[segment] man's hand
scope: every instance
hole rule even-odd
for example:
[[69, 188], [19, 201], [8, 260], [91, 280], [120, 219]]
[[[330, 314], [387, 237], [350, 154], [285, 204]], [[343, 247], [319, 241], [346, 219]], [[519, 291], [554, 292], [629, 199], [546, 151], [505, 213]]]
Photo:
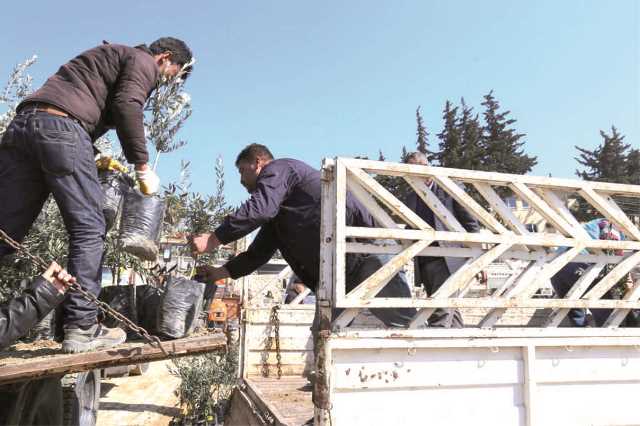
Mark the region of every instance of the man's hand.
[[194, 254], [201, 254], [212, 251], [217, 248], [220, 244], [220, 242], [215, 234], [216, 233], [205, 233], [203, 234], [198, 234], [190, 235], [188, 239], [191, 249]]
[[160, 184], [160, 180], [157, 174], [146, 164], [136, 164], [135, 169], [136, 179], [138, 182], [141, 192], [146, 195], [151, 195], [155, 193], [159, 190]]
[[229, 277], [230, 275], [228, 271], [225, 267], [215, 267], [207, 265], [201, 265], [196, 268], [196, 275], [202, 283], [203, 282], [213, 284], [219, 280], [224, 279]]
[[42, 274], [42, 277], [49, 282], [61, 293], [65, 293], [69, 287], [69, 283], [75, 283], [76, 279], [71, 275], [68, 272], [55, 262], [52, 262], [49, 266], [47, 270]]

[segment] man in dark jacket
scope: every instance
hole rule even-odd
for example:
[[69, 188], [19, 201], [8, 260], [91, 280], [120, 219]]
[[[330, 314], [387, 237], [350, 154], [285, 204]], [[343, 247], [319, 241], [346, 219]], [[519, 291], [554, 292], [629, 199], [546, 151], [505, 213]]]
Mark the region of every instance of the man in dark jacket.
[[[449, 276], [459, 269], [465, 262], [465, 258], [455, 257], [433, 257], [421, 256], [416, 258], [416, 283], [422, 283], [428, 295], [432, 295], [439, 289]], [[469, 232], [479, 232], [480, 227], [476, 219], [469, 214], [464, 208], [447, 193], [431, 181], [427, 184], [431, 190], [448, 210], [452, 212], [460, 224]], [[405, 204], [420, 217], [437, 231], [445, 231], [449, 230], [415, 192], [411, 191], [408, 195]], [[429, 319], [429, 327], [457, 328], [463, 327], [463, 321], [459, 311], [452, 309], [437, 309]], [[409, 164], [428, 165], [427, 157], [422, 152], [413, 152], [408, 155], [405, 161]], [[464, 247], [458, 243], [435, 242], [431, 245], [451, 247]]]
[[[200, 267], [199, 274], [209, 281], [230, 277], [235, 279], [250, 274], [270, 259], [277, 249], [306, 286], [316, 292], [319, 280], [320, 256], [320, 231], [321, 193], [320, 172], [299, 160], [289, 159], [274, 159], [267, 147], [257, 144], [251, 144], [238, 155], [236, 163], [241, 176], [241, 182], [252, 196], [237, 211], [227, 217], [214, 233], [192, 236], [192, 246], [196, 252], [201, 253], [212, 250], [221, 244], [232, 242], [259, 228], [259, 232], [246, 252], [240, 254], [220, 268]], [[346, 269], [346, 283], [347, 291], [353, 288], [385, 264], [385, 257], [377, 255], [352, 255], [347, 256]], [[347, 195], [346, 222], [348, 226], [375, 227], [373, 217], [352, 197]], [[373, 309], [372, 312], [388, 326], [402, 327], [407, 325], [415, 313], [415, 309]], [[410, 289], [402, 273], [396, 275], [378, 295], [382, 297], [411, 297]]]
[[[105, 232], [105, 222], [102, 211], [102, 193], [97, 174], [92, 143], [109, 129], [115, 128], [127, 160], [134, 165], [141, 191], [150, 195], [158, 190], [160, 178], [149, 168], [143, 122], [143, 109], [145, 102], [161, 78], [173, 78], [191, 59], [191, 52], [184, 42], [171, 38], [162, 38], [148, 46], [131, 47], [107, 43], [84, 52], [64, 65], [38, 90], [23, 101], [17, 108], [17, 114], [0, 140], [0, 228], [20, 242], [24, 237], [51, 193], [59, 206], [69, 237], [69, 270], [86, 290], [98, 297], [101, 284], [101, 265]], [[64, 332], [63, 351], [79, 352], [120, 344], [126, 337], [122, 330], [101, 327], [97, 322], [97, 307], [76, 293], [68, 295], [62, 306]], [[0, 258], [11, 252], [10, 247], [0, 242]]]

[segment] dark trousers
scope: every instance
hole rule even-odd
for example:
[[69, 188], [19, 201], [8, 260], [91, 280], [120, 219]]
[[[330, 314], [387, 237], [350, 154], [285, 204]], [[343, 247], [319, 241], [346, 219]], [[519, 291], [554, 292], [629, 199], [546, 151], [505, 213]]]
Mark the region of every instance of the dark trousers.
[[[105, 223], [102, 211], [102, 191], [98, 180], [91, 140], [85, 130], [73, 119], [32, 111], [18, 114], [9, 125], [0, 142], [0, 227], [14, 239], [22, 241], [41, 210], [48, 196], [52, 194], [60, 210], [69, 238], [68, 271], [75, 276], [83, 288], [98, 297], [101, 286], [101, 265], [104, 247]], [[62, 306], [62, 315], [65, 326], [90, 326], [96, 322], [97, 307], [74, 292], [69, 292]], [[0, 258], [13, 251], [5, 244], [0, 243]]]
[[[382, 267], [393, 257], [389, 255], [363, 254], [348, 254], [346, 260], [345, 277], [346, 291], [349, 292]], [[417, 312], [415, 308], [373, 308], [370, 312], [387, 326], [397, 328], [406, 328]], [[378, 294], [376, 297], [394, 298], [412, 298], [411, 289], [406, 279], [404, 272], [398, 272]], [[312, 328], [314, 340], [318, 338], [319, 323], [320, 319], [317, 307]], [[332, 318], [334, 319], [345, 310], [342, 308], [332, 308]]]
[[[443, 258], [416, 258], [418, 263], [419, 280], [423, 285], [425, 290], [429, 296], [433, 295], [451, 275], [447, 265]], [[454, 328], [463, 328], [463, 323], [462, 316], [458, 310], [454, 309], [449, 309], [437, 308], [428, 320], [428, 325], [431, 327]]]

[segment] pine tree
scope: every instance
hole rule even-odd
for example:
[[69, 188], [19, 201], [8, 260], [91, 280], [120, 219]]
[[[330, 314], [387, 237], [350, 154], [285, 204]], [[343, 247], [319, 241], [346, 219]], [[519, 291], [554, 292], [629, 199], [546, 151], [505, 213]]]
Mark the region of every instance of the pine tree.
[[626, 162], [626, 175], [628, 178], [628, 183], [636, 185], [640, 185], [640, 149], [633, 149], [629, 151]]
[[623, 142], [624, 136], [619, 134], [615, 126], [612, 126], [610, 135], [601, 130], [600, 134], [604, 142], [592, 151], [576, 146], [580, 156], [576, 158], [580, 165], [584, 166], [585, 170], [576, 170], [576, 174], [584, 180], [597, 181], [605, 181], [621, 183], [628, 183], [628, 177], [626, 168], [627, 160], [627, 155], [630, 145]]
[[454, 107], [447, 99], [443, 112], [443, 116], [444, 123], [443, 130], [437, 136], [439, 140], [439, 151], [434, 156], [440, 166], [447, 167], [456, 167], [458, 161], [462, 154], [462, 148], [460, 134], [458, 114], [458, 107]]
[[428, 156], [430, 154], [428, 148], [428, 136], [429, 134], [424, 124], [423, 118], [421, 114], [421, 108], [419, 105], [416, 110], [416, 115], [417, 129], [416, 133], [417, 137], [416, 144], [417, 151], [418, 151]]
[[[582, 166], [582, 170], [576, 170], [576, 175], [587, 181], [601, 181], [621, 183], [631, 183], [634, 178], [633, 169], [633, 162], [638, 162], [639, 155], [636, 150], [629, 151], [630, 145], [624, 143], [624, 136], [619, 133], [616, 127], [612, 126], [610, 135], [601, 130], [600, 134], [603, 139], [602, 144], [592, 150], [575, 146], [580, 155], [574, 159]], [[600, 213], [583, 200], [579, 199], [575, 209], [576, 216], [581, 220], [587, 220], [597, 217]], [[630, 198], [614, 197], [622, 209], [627, 213], [634, 213], [636, 202]]]
[[537, 163], [537, 157], [526, 155], [523, 150], [524, 141], [520, 140], [526, 135], [518, 133], [511, 126], [516, 123], [515, 119], [509, 117], [510, 111], [500, 111], [500, 106], [492, 91], [485, 95], [482, 104], [485, 108], [483, 115], [485, 123], [483, 130], [483, 142], [484, 156], [483, 165], [485, 170], [518, 174], [528, 173]]
[[451, 167], [474, 170], [483, 170], [483, 151], [482, 128], [480, 123], [478, 114], [473, 115], [473, 108], [466, 105], [463, 97], [461, 103], [462, 111], [458, 126], [458, 133], [460, 136], [460, 150], [459, 157]]

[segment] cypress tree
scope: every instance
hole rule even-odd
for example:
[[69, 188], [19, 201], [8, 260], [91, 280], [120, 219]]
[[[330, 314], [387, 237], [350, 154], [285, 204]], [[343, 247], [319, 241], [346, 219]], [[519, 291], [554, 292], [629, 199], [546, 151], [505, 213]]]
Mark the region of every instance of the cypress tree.
[[421, 108], [419, 105], [416, 110], [416, 115], [417, 129], [416, 133], [417, 137], [416, 144], [417, 151], [429, 156], [428, 145], [428, 134], [423, 118], [421, 114]]
[[448, 99], [445, 104], [442, 117], [444, 122], [443, 130], [437, 136], [439, 140], [439, 151], [434, 154], [434, 158], [438, 161], [439, 165], [445, 167], [456, 167], [458, 161], [462, 154], [462, 150], [458, 114], [458, 107], [454, 107]]
[[518, 174], [524, 174], [530, 171], [537, 163], [537, 157], [525, 154], [523, 149], [524, 143], [522, 139], [525, 135], [517, 132], [512, 127], [516, 120], [509, 117], [510, 111], [500, 111], [500, 106], [492, 91], [485, 95], [482, 104], [485, 109], [483, 114], [485, 123], [483, 130], [483, 144], [484, 153], [483, 166], [485, 170]]

